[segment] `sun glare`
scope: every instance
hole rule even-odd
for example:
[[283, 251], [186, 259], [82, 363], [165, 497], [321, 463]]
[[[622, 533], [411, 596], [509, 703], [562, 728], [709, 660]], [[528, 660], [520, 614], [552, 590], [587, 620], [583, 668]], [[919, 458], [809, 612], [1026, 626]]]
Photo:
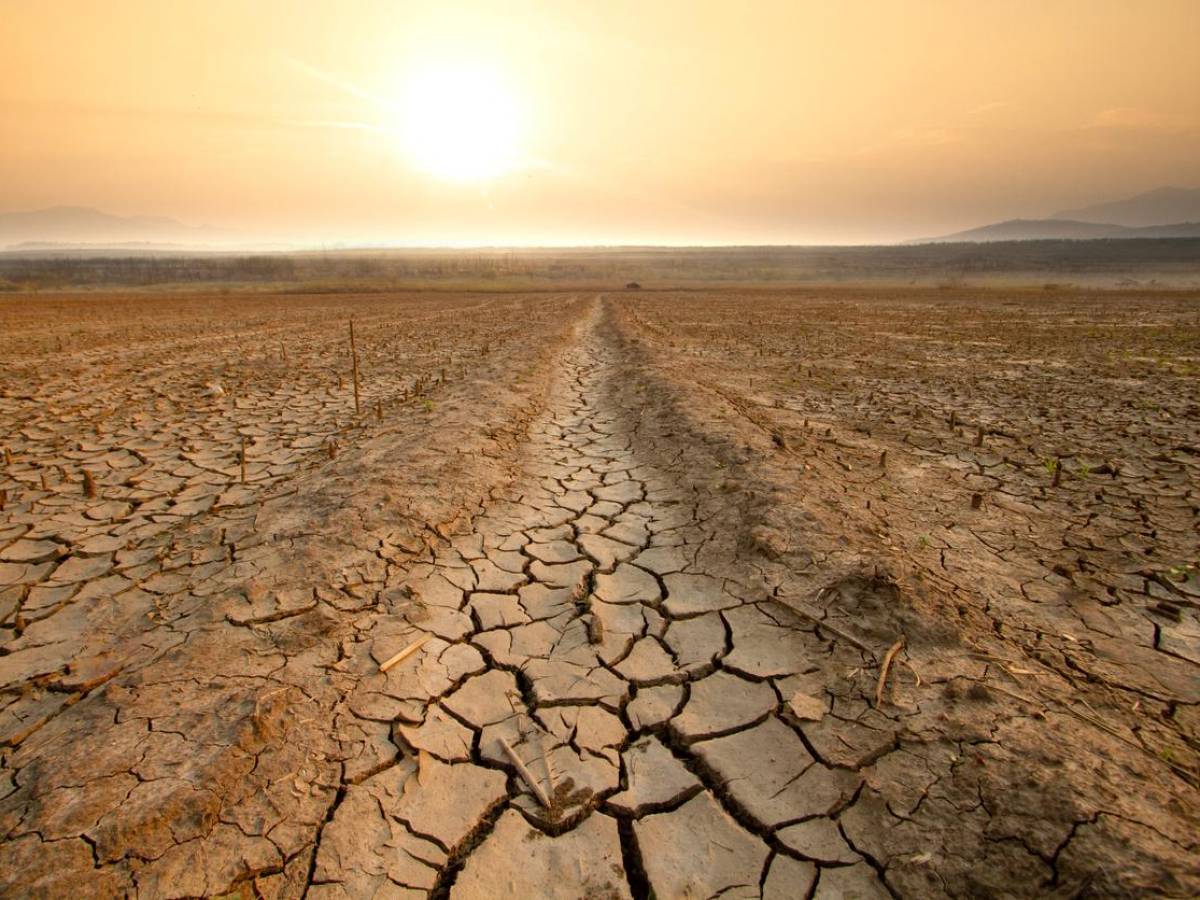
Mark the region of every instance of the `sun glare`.
[[498, 72], [467, 64], [443, 64], [429, 67], [414, 73], [407, 82], [399, 111], [398, 130], [404, 151], [416, 167], [436, 177], [455, 182], [476, 182], [496, 177], [517, 168], [520, 161], [520, 110], [512, 91]]

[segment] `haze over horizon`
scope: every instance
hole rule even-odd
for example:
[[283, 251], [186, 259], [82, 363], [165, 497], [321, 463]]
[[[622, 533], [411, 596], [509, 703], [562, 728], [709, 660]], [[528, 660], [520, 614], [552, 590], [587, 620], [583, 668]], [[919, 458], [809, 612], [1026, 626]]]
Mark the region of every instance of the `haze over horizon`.
[[5, 210], [82, 205], [121, 215], [160, 215], [245, 233], [250, 239], [383, 244], [886, 243], [1114, 200], [1162, 186], [1200, 183], [1200, 58], [1192, 46], [1200, 27], [1200, 4], [1162, 0], [1150, 4], [1013, 2], [1000, 7], [944, 3], [758, 3], [746, 11], [719, 4], [509, 4], [503, 13], [484, 3], [412, 4], [356, 0], [306, 9], [271, 0], [246, 8], [234, 2], [159, 4], [133, 0], [108, 8], [72, 0], [47, 7], [9, 5], [0, 58], [0, 109], [7, 137], [0, 145], [0, 190]]

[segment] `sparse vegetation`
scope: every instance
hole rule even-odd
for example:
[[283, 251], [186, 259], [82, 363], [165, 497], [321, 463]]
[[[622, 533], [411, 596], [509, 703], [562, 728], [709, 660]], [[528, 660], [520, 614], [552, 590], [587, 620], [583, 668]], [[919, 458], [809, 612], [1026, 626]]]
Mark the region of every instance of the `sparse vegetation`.
[[[635, 248], [356, 251], [255, 254], [210, 254], [148, 253], [118, 257], [109, 254], [61, 252], [0, 253], [0, 290], [61, 290], [83, 287], [180, 288], [206, 285], [215, 290], [244, 289], [336, 294], [349, 290], [378, 292], [401, 289], [476, 290], [529, 290], [583, 287], [644, 292], [669, 286], [772, 285], [827, 283], [925, 284], [952, 293], [969, 284], [1021, 285], [1068, 297], [1092, 285], [1105, 285], [1157, 275], [1164, 281], [1155, 290], [1200, 284], [1200, 239], [1149, 239], [1116, 241], [1043, 241], [1006, 243], [860, 247]], [[1078, 284], [1049, 286], [1041, 283], [1045, 273], [1065, 270], [1078, 273]]]

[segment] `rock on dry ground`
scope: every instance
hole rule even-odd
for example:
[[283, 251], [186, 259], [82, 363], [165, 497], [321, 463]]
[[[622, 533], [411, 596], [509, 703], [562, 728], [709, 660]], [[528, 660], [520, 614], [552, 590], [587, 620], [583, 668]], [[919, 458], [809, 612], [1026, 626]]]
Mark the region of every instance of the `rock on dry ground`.
[[[1141, 647], [1125, 594], [1086, 601], [1089, 582], [1040, 594], [1019, 576], [1043, 563], [1024, 543], [1044, 538], [1053, 493], [1024, 498], [1022, 517], [981, 526], [978, 540], [1004, 548], [980, 570], [933, 486], [971, 471], [896, 444], [852, 444], [828, 406], [802, 427], [790, 419], [817, 402], [788, 399], [776, 372], [769, 404], [740, 392], [728, 357], [751, 343], [729, 312], [764, 309], [802, 335], [819, 326], [800, 304], [703, 297], [457, 297], [362, 301], [381, 327], [364, 329], [366, 389], [387, 408], [354, 416], [346, 385], [302, 412], [252, 378], [205, 405], [163, 407], [117, 383], [90, 402], [69, 381], [103, 369], [101, 350], [78, 349], [50, 399], [37, 353], [12, 366], [17, 378], [0, 399], [14, 415], [1, 545], [5, 640], [1, 657], [0, 892], [14, 896], [790, 897], [1183, 895], [1200, 891], [1197, 852], [1195, 605], [1187, 582], [1168, 581], [1176, 644]], [[251, 333], [285, 333], [344, 369], [332, 332], [346, 306], [305, 301], [286, 313], [245, 300]], [[164, 392], [213, 351], [181, 308], [154, 337]], [[243, 485], [231, 447], [242, 399], [261, 445], [293, 448]], [[918, 526], [939, 543], [941, 572], [927, 572], [895, 544]], [[889, 539], [864, 526], [862, 504], [896, 481]], [[1162, 500], [1154, 483], [1122, 486], [1151, 510], [1196, 501], [1194, 478]], [[305, 381], [329, 376], [301, 361], [292, 398], [322, 395]], [[95, 498], [70, 477], [76, 459], [100, 474]], [[195, 431], [220, 447], [192, 459], [184, 435]], [[788, 332], [763, 318], [756, 333], [766, 347]], [[697, 339], [687, 317], [701, 314], [721, 325]], [[887, 449], [887, 464], [863, 479], [864, 457]], [[1066, 651], [1062, 609], [1080, 616]], [[1114, 712], [1116, 684], [1138, 698]], [[88, 403], [129, 419], [119, 430]], [[82, 420], [104, 440], [78, 438]], [[127, 472], [109, 457], [133, 454]]]

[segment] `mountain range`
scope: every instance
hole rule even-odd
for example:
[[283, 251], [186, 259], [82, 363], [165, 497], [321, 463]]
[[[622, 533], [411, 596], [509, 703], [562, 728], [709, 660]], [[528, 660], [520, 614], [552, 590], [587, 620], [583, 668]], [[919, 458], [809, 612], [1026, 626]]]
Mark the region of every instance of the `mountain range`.
[[[188, 225], [168, 217], [136, 216], [122, 217], [88, 207], [59, 206], [32, 211], [0, 213], [0, 250], [33, 252], [63, 250], [165, 250], [228, 249], [258, 243], [239, 232], [207, 226]], [[909, 244], [931, 243], [1144, 238], [1200, 238], [1200, 189], [1164, 187], [1124, 199], [1055, 213], [1045, 218], [1007, 220], [938, 237], [911, 240]]]
[[190, 226], [168, 217], [135, 216], [123, 217], [84, 207], [59, 206], [32, 211], [0, 213], [0, 249], [64, 247], [179, 246], [193, 247], [228, 245], [239, 240], [238, 232], [205, 226]]
[[1082, 208], [1059, 211], [1048, 218], [1054, 219], [1120, 225], [1130, 227], [1142, 227], [1174, 223], [1200, 221], [1200, 188], [1191, 189], [1164, 187], [1125, 199]]
[[1045, 218], [1007, 220], [938, 237], [915, 240], [907, 243], [987, 242], [1031, 240], [1082, 240], [1095, 239], [1200, 237], [1200, 189], [1164, 187], [1121, 200], [1057, 212]]

